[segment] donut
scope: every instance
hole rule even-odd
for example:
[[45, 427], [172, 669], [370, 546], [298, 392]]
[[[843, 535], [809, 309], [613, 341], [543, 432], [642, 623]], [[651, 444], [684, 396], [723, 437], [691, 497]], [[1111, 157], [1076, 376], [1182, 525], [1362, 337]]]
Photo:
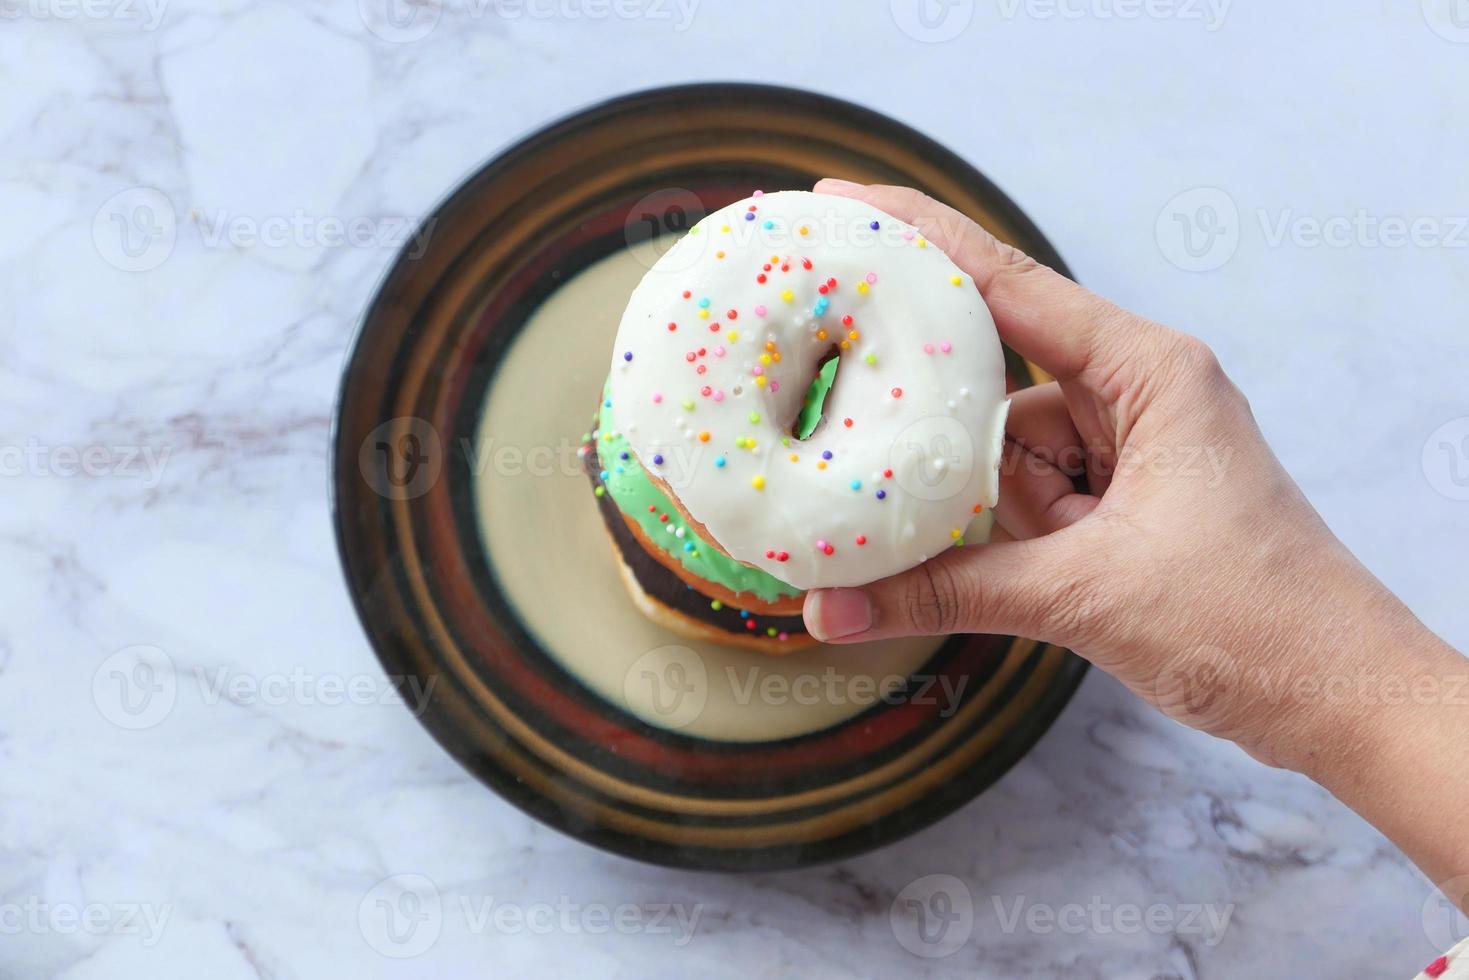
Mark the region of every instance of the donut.
[[605, 397], [595, 426], [587, 433], [580, 451], [617, 564], [617, 572], [635, 607], [653, 622], [687, 639], [718, 643], [777, 655], [794, 652], [814, 644], [801, 619], [801, 592], [759, 571], [742, 566], [707, 545], [683, 520], [673, 505], [640, 469], [622, 438], [601, 423], [609, 406]]
[[[604, 484], [624, 513], [638, 519], [638, 495], [656, 494], [679, 529], [669, 552], [679, 563], [698, 562], [694, 575], [772, 603], [794, 600], [811, 588], [858, 586], [905, 571], [959, 544], [975, 514], [996, 504], [1007, 402], [1003, 353], [991, 315], [974, 282], [915, 227], [850, 198], [786, 190], [739, 201], [707, 215], [657, 261], [637, 286], [620, 321], [598, 424], [603, 471], [624, 484], [634, 469], [640, 490]], [[612, 446], [617, 474], [604, 466]]]

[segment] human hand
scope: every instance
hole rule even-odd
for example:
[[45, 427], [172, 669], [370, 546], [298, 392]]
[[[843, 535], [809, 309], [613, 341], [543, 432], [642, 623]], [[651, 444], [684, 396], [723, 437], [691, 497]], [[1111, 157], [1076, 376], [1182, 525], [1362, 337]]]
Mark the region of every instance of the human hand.
[[1241, 393], [1202, 341], [1124, 311], [992, 237], [963, 215], [913, 190], [823, 180], [816, 191], [858, 198], [915, 225], [976, 280], [1005, 342], [1058, 380], [1013, 395], [993, 544], [956, 548], [912, 571], [862, 588], [813, 591], [806, 599], [805, 619], [812, 634], [828, 642], [847, 643], [901, 635], [982, 632], [1022, 635], [1068, 646], [1179, 721], [1232, 740], [1262, 760], [1321, 777], [1339, 759], [1360, 759], [1388, 717], [1311, 697], [1311, 682], [1372, 668], [1410, 678], [1463, 662], [1458, 656], [1429, 663], [1417, 657], [1434, 638], [1334, 537], [1269, 449]]

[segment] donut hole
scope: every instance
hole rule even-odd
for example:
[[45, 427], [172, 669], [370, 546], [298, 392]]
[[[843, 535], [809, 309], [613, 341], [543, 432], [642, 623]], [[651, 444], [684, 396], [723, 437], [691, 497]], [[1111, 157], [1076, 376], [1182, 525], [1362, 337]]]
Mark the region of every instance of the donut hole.
[[821, 423], [825, 406], [835, 386], [841, 358], [839, 347], [834, 344], [818, 363], [813, 377], [807, 388], [790, 434], [797, 440], [805, 440], [813, 434]]

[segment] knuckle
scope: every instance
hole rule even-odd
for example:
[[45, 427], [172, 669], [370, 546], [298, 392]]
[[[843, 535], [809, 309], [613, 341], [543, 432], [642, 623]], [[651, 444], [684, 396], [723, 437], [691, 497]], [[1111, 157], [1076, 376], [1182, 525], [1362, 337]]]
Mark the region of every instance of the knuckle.
[[908, 577], [907, 586], [901, 598], [903, 603], [902, 611], [912, 632], [921, 635], [934, 635], [956, 632], [962, 621], [961, 611], [969, 601], [960, 580], [948, 563], [941, 561], [929, 561], [920, 566]]
[[1021, 276], [1049, 273], [1053, 271], [1019, 248], [995, 238], [975, 225], [993, 244], [998, 266], [1006, 275]]
[[1227, 374], [1215, 352], [1203, 341], [1189, 335], [1177, 334], [1170, 346], [1167, 360], [1172, 372], [1182, 386], [1190, 392], [1209, 394], [1211, 406], [1228, 410], [1233, 415], [1250, 414], [1250, 407], [1244, 393]]
[[1179, 335], [1174, 342], [1170, 358], [1175, 364], [1180, 372], [1192, 382], [1220, 383], [1227, 380], [1224, 374], [1222, 366], [1213, 350], [1203, 340], [1187, 335]]

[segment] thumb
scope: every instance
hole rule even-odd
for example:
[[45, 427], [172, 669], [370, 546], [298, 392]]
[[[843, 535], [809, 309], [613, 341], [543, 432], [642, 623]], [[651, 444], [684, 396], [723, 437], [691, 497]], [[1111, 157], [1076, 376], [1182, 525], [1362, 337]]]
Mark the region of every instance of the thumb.
[[907, 572], [858, 588], [819, 589], [808, 592], [802, 613], [810, 635], [826, 643], [851, 643], [904, 636], [978, 632], [1020, 636], [1073, 646], [1079, 625], [1090, 619], [1095, 604], [1088, 600], [1088, 580], [1080, 571], [1087, 563], [1068, 559], [1063, 531], [1043, 538], [955, 548]]

